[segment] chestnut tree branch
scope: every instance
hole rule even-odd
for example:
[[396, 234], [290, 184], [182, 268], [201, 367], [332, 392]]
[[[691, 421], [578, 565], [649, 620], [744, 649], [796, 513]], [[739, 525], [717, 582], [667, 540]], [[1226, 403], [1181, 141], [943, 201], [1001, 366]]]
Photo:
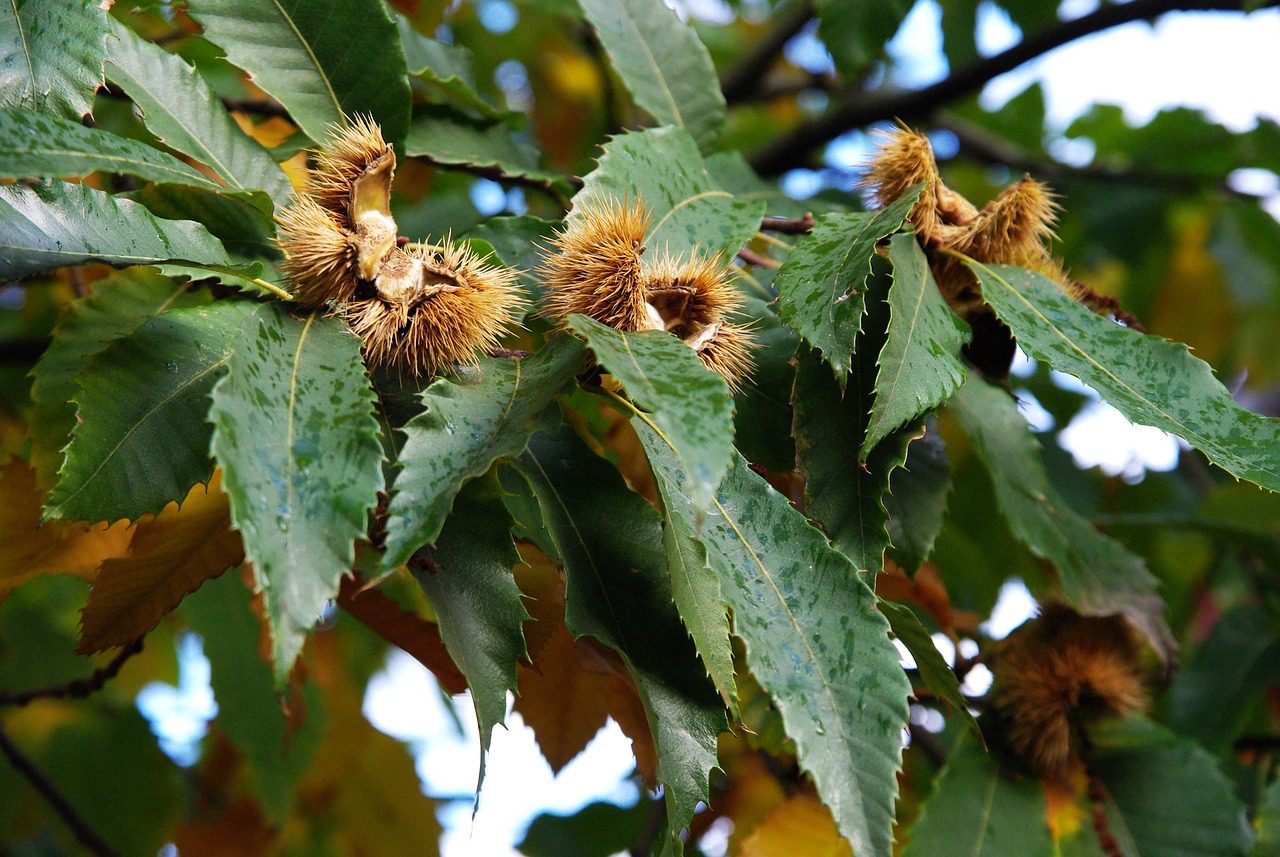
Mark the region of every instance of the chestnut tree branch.
[[121, 650], [109, 663], [95, 671], [88, 677], [74, 680], [65, 684], [53, 685], [21, 692], [0, 692], [0, 705], [24, 706], [37, 699], [54, 698], [66, 698], [83, 699], [100, 690], [106, 682], [115, 677], [126, 662], [143, 648], [143, 638], [139, 638], [133, 642], [125, 646]]
[[[927, 115], [942, 105], [976, 90], [994, 78], [1061, 46], [1088, 35], [1130, 22], [1151, 19], [1167, 12], [1184, 11], [1243, 10], [1248, 4], [1241, 0], [1135, 0], [1122, 4], [1104, 4], [1094, 12], [1053, 26], [1027, 37], [1007, 50], [959, 69], [938, 83], [921, 89], [904, 91], [848, 92], [822, 115], [802, 123], [753, 154], [749, 160], [755, 170], [765, 176], [777, 175], [790, 168], [804, 165], [813, 150], [847, 131], [878, 121], [895, 118], [906, 120]], [[1265, 8], [1280, 4], [1280, 0], [1264, 0], [1254, 8]]]
[[91, 853], [97, 857], [119, 857], [119, 852], [112, 848], [101, 838], [75, 809], [48, 776], [14, 744], [0, 724], [0, 750], [14, 769], [22, 775], [40, 794], [71, 831], [79, 842]]

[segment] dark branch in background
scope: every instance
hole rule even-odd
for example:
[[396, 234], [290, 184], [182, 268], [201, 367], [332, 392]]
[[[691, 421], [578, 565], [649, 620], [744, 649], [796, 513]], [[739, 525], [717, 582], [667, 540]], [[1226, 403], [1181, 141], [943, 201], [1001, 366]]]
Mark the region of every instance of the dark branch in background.
[[[801, 124], [753, 154], [748, 160], [760, 175], [770, 176], [807, 163], [810, 151], [845, 132], [878, 121], [896, 118], [907, 120], [927, 115], [944, 104], [975, 91], [994, 78], [1052, 50], [1082, 37], [1133, 21], [1152, 19], [1166, 12], [1227, 10], [1240, 11], [1245, 4], [1238, 0], [1135, 0], [1121, 5], [1103, 5], [1097, 11], [1073, 20], [1063, 22], [1027, 37], [1010, 49], [957, 70], [939, 83], [918, 90], [896, 91], [853, 92], [844, 96], [824, 114]], [[1280, 0], [1265, 0], [1255, 8], [1265, 8], [1280, 4]]]
[[977, 126], [950, 116], [944, 116], [933, 122], [935, 126], [949, 131], [956, 136], [961, 153], [983, 162], [1004, 164], [1014, 169], [1028, 172], [1038, 178], [1050, 181], [1057, 179], [1092, 180], [1110, 183], [1117, 182], [1185, 193], [1210, 189], [1253, 202], [1260, 201], [1266, 197], [1233, 188], [1219, 176], [1203, 176], [1181, 175], [1137, 169], [1121, 169], [1103, 164], [1075, 167], [1050, 158], [1036, 157], [1003, 139]]
[[270, 99], [239, 98], [223, 97], [221, 100], [225, 108], [230, 111], [236, 111], [270, 118], [275, 117], [289, 119], [290, 115], [285, 107], [278, 102]]
[[725, 71], [721, 78], [721, 88], [727, 102], [731, 103], [742, 100], [751, 95], [776, 56], [790, 39], [796, 35], [815, 14], [813, 0], [799, 0], [776, 14], [773, 26], [750, 51], [733, 66]]
[[806, 212], [802, 218], [792, 218], [765, 216], [761, 221], [761, 231], [770, 231], [788, 234], [808, 234], [814, 227], [815, 221], [811, 212]]
[[98, 857], [119, 857], [119, 852], [107, 845], [70, 804], [57, 787], [10, 739], [0, 725], [0, 749], [14, 769], [24, 776], [48, 803], [86, 849]]
[[913, 722], [908, 722], [908, 729], [912, 745], [919, 747], [937, 768], [943, 768], [947, 760], [947, 750], [938, 737], [921, 726]]
[[0, 692], [0, 705], [9, 705], [24, 706], [35, 700], [45, 698], [68, 698], [83, 699], [100, 690], [106, 682], [115, 677], [126, 662], [134, 655], [141, 651], [144, 641], [140, 638], [126, 646], [106, 665], [92, 673], [89, 677], [75, 680], [68, 683], [44, 687], [18, 693]]
[[32, 337], [0, 341], [0, 363], [33, 362], [42, 355], [50, 342], [48, 338]]
[[750, 265], [772, 269], [777, 269], [781, 267], [781, 263], [773, 259], [757, 253], [744, 245], [738, 252], [738, 257], [743, 261]]

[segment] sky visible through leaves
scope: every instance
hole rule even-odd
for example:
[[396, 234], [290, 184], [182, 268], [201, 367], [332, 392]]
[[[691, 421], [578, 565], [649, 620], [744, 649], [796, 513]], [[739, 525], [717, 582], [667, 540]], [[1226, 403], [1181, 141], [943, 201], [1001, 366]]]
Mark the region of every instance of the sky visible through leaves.
[[[512, 854], [529, 821], [540, 812], [570, 813], [595, 800], [631, 805], [641, 796], [633, 781], [630, 742], [612, 721], [571, 764], [554, 777], [519, 714], [508, 715], [507, 728], [495, 732], [482, 803], [472, 819], [478, 737], [468, 698], [449, 699], [426, 669], [396, 650], [371, 682], [365, 700], [365, 713], [377, 728], [411, 744], [426, 793], [442, 798], [443, 852], [447, 856]], [[1271, 87], [1240, 85], [1242, 76], [1258, 81], [1280, 79], [1280, 12], [1270, 11], [1249, 18], [1193, 13], [1167, 15], [1154, 27], [1140, 23], [1125, 25], [1068, 45], [986, 85], [981, 104], [993, 110], [1037, 80], [1044, 86], [1048, 126], [1062, 129], [1099, 97], [1123, 107], [1130, 122], [1143, 123], [1164, 107], [1183, 105], [1205, 109], [1212, 119], [1238, 131], [1249, 128], [1257, 116], [1280, 117]], [[1083, 409], [1059, 439], [1081, 468], [1099, 465], [1109, 474], [1138, 482], [1146, 469], [1169, 470], [1177, 460], [1177, 440], [1159, 430], [1133, 425], [1099, 400]], [[195, 635], [179, 638], [180, 685], [148, 685], [137, 699], [167, 753], [179, 764], [193, 764], [204, 725], [217, 711], [208, 683], [208, 666]], [[937, 2], [919, 2], [891, 44], [891, 77], [898, 85], [920, 87], [941, 79], [948, 71], [942, 49]], [[787, 194], [803, 199], [828, 186], [847, 186], [874, 145], [868, 135], [854, 131], [830, 143], [821, 170], [793, 170], [782, 179]], [[1024, 586], [1007, 583], [985, 630], [994, 638], [1003, 637], [1035, 609]], [[984, 3], [979, 10], [978, 49], [986, 55], [1015, 44], [1021, 34], [1003, 12]], [[480, 178], [471, 187], [471, 201], [482, 214], [524, 210], [523, 193]], [[788, 58], [811, 71], [828, 71], [831, 61], [810, 26], [787, 47]], [[506, 0], [483, 0], [478, 9], [480, 21], [492, 32], [504, 33], [519, 25], [519, 10]], [[1020, 355], [1013, 372], [1023, 414], [1038, 433], [1052, 428], [1052, 418], [1016, 380], [1034, 367]], [[1231, 178], [1234, 186], [1270, 197], [1265, 207], [1280, 217], [1280, 190], [1273, 175], [1262, 179], [1244, 170]], [[530, 82], [519, 62], [500, 64], [494, 77], [515, 107]], [[690, 0], [682, 5], [693, 17], [716, 21], [731, 13], [714, 0]], [[1072, 152], [1079, 142], [1060, 139], [1054, 154], [1066, 161], [1090, 159], [1091, 152]], [[1072, 18], [1097, 6], [1087, 0], [1066, 0], [1060, 14]], [[981, 692], [991, 676], [980, 666], [967, 676], [973, 691]], [[713, 829], [700, 843], [713, 856], [721, 833], [726, 847], [728, 833]], [[1088, 391], [1071, 377], [1054, 373], [1061, 388]], [[1116, 75], [1113, 63], [1145, 69], [1142, 75]], [[955, 655], [941, 634], [934, 637], [949, 660]], [[941, 155], [947, 154], [945, 131], [934, 142]]]

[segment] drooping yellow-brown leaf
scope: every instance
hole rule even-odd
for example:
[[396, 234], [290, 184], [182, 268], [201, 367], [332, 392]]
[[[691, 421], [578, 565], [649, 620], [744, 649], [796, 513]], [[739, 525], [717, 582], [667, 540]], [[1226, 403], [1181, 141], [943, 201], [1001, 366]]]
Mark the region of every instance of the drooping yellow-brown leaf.
[[15, 457], [9, 461], [0, 475], [0, 595], [38, 576], [51, 573], [68, 573], [91, 579], [106, 558], [125, 555], [134, 534], [123, 521], [111, 527], [59, 521], [40, 525], [42, 493], [38, 490], [35, 473], [27, 462]]
[[532, 618], [525, 623], [525, 634], [532, 665], [521, 663], [518, 668], [518, 692], [515, 709], [533, 730], [543, 755], [556, 774], [580, 752], [605, 723], [609, 712], [609, 693], [613, 669], [587, 641], [575, 641], [564, 625], [564, 605], [563, 584], [558, 568], [542, 554], [528, 545], [520, 545], [520, 551], [524, 562], [514, 569], [517, 583], [528, 597], [526, 606]]
[[200, 484], [191, 489], [181, 506], [171, 502], [154, 520], [137, 523], [129, 555], [104, 561], [83, 611], [79, 651], [87, 653], [125, 644], [150, 630], [188, 594], [208, 580], [239, 564], [245, 558], [240, 535], [231, 529], [228, 500], [218, 487], [218, 473], [207, 488]]
[[351, 857], [375, 855], [434, 853], [441, 834], [434, 803], [422, 793], [412, 755], [402, 743], [376, 730], [362, 714], [363, 687], [353, 683], [345, 663], [341, 640], [337, 635], [321, 633], [309, 640], [311, 676], [322, 691], [325, 732], [323, 748], [298, 786], [298, 805], [282, 833], [279, 853], [314, 853], [315, 830], [332, 830], [329, 853]]
[[791, 798], [776, 808], [742, 844], [741, 857], [794, 857], [799, 854], [808, 857], [852, 857], [853, 853], [849, 843], [840, 836], [829, 809], [814, 797], [806, 793]]

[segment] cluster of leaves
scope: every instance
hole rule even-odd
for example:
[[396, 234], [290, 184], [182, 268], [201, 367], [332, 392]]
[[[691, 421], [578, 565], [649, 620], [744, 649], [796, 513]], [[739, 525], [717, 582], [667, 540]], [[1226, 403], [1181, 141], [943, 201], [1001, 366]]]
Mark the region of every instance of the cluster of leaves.
[[[511, 693], [554, 769], [571, 760], [610, 715], [633, 740], [639, 778], [663, 792], [631, 810], [597, 806], [531, 827], [526, 852], [692, 851], [713, 819], [732, 819], [735, 853], [891, 855], [895, 838], [912, 854], [1102, 855], [1091, 813], [1101, 813], [1124, 854], [1270, 854], [1280, 814], [1269, 745], [1234, 747], [1246, 733], [1275, 731], [1262, 691], [1275, 683], [1280, 509], [1270, 491], [1280, 491], [1280, 421], [1245, 410], [1188, 348], [1088, 312], [1040, 274], [972, 263], [986, 301], [1039, 368], [1015, 383], [1065, 427], [1085, 400], [1053, 383], [1050, 368], [1080, 378], [1128, 418], [1185, 438], [1184, 470], [1129, 485], [1078, 470], [1032, 431], [1013, 397], [966, 366], [967, 326], [947, 308], [906, 220], [914, 195], [869, 213], [845, 190], [799, 205], [754, 172], [739, 150], [780, 135], [777, 104], [729, 106], [716, 75], [758, 24], [696, 30], [657, 0], [528, 3], [519, 33], [483, 39], [471, 5], [449, 13], [453, 45], [426, 36], [444, 11], [379, 0], [188, 0], [184, 11], [118, 2], [110, 14], [80, 0], [29, 0], [0, 15], [0, 179], [0, 261], [0, 278], [24, 281], [0, 334], [15, 343], [0, 440], [0, 704], [20, 702], [0, 731], [6, 755], [28, 753], [76, 817], [60, 813], [77, 837], [94, 831], [128, 854], [173, 841], [185, 853], [399, 853], [439, 836], [405, 751], [363, 720], [360, 696], [390, 642], [425, 663], [449, 692], [470, 691], [485, 748]], [[512, 352], [431, 380], [369, 375], [343, 321], [281, 301], [271, 214], [290, 197], [311, 141], [354, 112], [372, 115], [402, 158], [394, 213], [407, 232], [454, 232], [524, 273], [577, 195], [642, 199], [654, 221], [647, 245], [744, 255], [745, 315], [760, 342], [755, 375], [736, 396], [679, 341], [661, 332], [621, 333], [579, 315], [558, 332], [531, 315]], [[974, 158], [948, 165], [948, 183], [976, 199], [990, 194], [983, 153], [1044, 163], [1066, 192], [1065, 249], [1079, 276], [1114, 288], [1154, 332], [1177, 335], [1263, 386], [1280, 380], [1265, 328], [1280, 308], [1279, 228], [1254, 202], [1197, 188], [1240, 166], [1280, 166], [1275, 126], [1236, 136], [1184, 110], [1135, 130], [1101, 107], [1067, 130], [1097, 146], [1098, 166], [1073, 173], [1045, 153], [1043, 100], [1034, 88], [994, 115], [962, 101], [937, 119]], [[1166, 660], [1180, 641], [1191, 654], [1152, 716], [1096, 729], [1089, 758], [1103, 794], [1050, 789], [983, 750], [974, 714], [982, 705], [935, 647], [930, 632], [980, 644], [999, 587], [1011, 577], [1090, 614], [1125, 613]], [[129, 703], [143, 682], [174, 676], [173, 638], [185, 627], [203, 638], [220, 713], [195, 776], [181, 780]], [[818, 3], [819, 30], [844, 81], [864, 81], [910, 4]], [[6, 837], [53, 848], [63, 835], [17, 767], [0, 772], [0, 828]], [[11, 691], [82, 677], [88, 654], [130, 644], [145, 633], [149, 643], [89, 705]], [[482, 218], [467, 193], [477, 176], [526, 191], [532, 214]], [[533, 71], [526, 114], [499, 106], [484, 79], [515, 56]], [[974, 4], [949, 4], [943, 25], [952, 62], [973, 62]], [[1187, 326], [1206, 315], [1242, 321], [1240, 336]], [[1026, 3], [1019, 24], [1044, 28], [1050, 3]], [[800, 3], [778, 15], [781, 28], [814, 12]], [[522, 272], [531, 307], [542, 284]], [[904, 671], [894, 637], [914, 656]]]

